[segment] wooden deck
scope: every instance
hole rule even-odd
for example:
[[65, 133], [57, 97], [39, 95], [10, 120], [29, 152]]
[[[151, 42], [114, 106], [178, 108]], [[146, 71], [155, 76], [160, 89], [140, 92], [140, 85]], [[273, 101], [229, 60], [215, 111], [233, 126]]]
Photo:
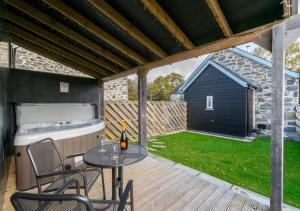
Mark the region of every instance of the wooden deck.
[[[226, 186], [218, 185], [203, 179], [195, 172], [187, 170], [183, 168], [178, 168], [170, 163], [161, 161], [148, 156], [145, 160], [136, 164], [124, 168], [124, 183], [129, 179], [134, 179], [134, 201], [136, 210], [153, 210], [157, 211], [172, 210], [209, 210], [218, 211], [222, 210], [233, 211], [268, 210], [268, 206], [259, 203], [254, 200], [235, 193]], [[13, 209], [9, 199], [12, 194], [16, 191], [15, 180], [15, 173], [14, 162], [10, 162], [9, 177], [4, 201], [3, 210], [8, 211]], [[90, 198], [101, 198], [101, 180], [99, 179], [92, 189], [89, 195]], [[107, 194], [111, 197], [111, 171], [107, 168], [104, 173], [107, 186]], [[36, 192], [35, 188], [29, 192]]]

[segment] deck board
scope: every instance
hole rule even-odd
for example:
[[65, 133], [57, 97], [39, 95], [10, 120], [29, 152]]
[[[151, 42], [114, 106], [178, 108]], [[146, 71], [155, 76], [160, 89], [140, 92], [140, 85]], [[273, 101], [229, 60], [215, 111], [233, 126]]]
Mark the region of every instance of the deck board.
[[[182, 210], [227, 211], [233, 210], [235, 211], [264, 210], [268, 210], [268, 206], [258, 203], [258, 202], [235, 193], [227, 188], [210, 182], [194, 174], [183, 168], [178, 168], [170, 163], [166, 163], [161, 159], [157, 159], [152, 157], [148, 157], [142, 161], [133, 165], [128, 166], [124, 168], [124, 183], [133, 178], [134, 184], [134, 188], [135, 210], [152, 210], [158, 211], [171, 210], [169, 211]], [[14, 158], [10, 161], [9, 175], [4, 200], [3, 210], [7, 211], [14, 210], [9, 200], [11, 195], [16, 191]], [[89, 193], [89, 197], [95, 199], [102, 197], [101, 181], [100, 177]], [[111, 193], [111, 169], [105, 169], [104, 173], [107, 195], [110, 199]], [[32, 189], [28, 192], [36, 192], [36, 189]]]

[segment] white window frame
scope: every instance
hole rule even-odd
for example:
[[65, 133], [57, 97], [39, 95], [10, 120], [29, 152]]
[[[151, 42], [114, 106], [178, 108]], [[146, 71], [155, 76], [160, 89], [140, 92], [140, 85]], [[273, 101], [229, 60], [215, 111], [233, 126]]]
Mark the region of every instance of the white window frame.
[[213, 107], [213, 96], [206, 96], [206, 110], [214, 110]]

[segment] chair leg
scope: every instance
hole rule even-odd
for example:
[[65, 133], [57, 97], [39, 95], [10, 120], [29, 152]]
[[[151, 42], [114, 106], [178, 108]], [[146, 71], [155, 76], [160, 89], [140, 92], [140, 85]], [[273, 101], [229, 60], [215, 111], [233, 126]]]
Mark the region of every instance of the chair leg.
[[106, 194], [105, 187], [104, 176], [104, 172], [102, 167], [101, 170], [101, 175], [102, 183], [103, 195], [103, 199], [106, 200]]
[[38, 180], [40, 179], [36, 179], [37, 181], [38, 192], [39, 194], [43, 194], [43, 193], [40, 181]]
[[134, 202], [133, 189], [133, 185], [130, 190], [130, 197], [131, 207], [131, 211], [134, 211]]
[[84, 190], [85, 196], [88, 197], [88, 191], [86, 186], [85, 185]]

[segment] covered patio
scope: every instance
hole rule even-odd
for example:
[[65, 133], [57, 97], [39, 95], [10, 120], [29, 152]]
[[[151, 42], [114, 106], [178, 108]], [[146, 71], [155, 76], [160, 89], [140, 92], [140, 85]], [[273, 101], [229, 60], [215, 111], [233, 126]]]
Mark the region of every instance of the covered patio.
[[[104, 82], [133, 74], [138, 74], [138, 112], [139, 125], [138, 144], [147, 147], [147, 103], [147, 74], [151, 69], [249, 42], [253, 42], [272, 52], [273, 67], [272, 101], [272, 129], [270, 210], [275, 211], [283, 210], [283, 148], [284, 66], [284, 49], [297, 39], [300, 33], [300, 19], [297, 0], [275, 0], [255, 1], [243, 0], [233, 3], [229, 0], [223, 1], [212, 0], [200, 1], [188, 1], [178, 0], [170, 2], [166, 0], [98, 1], [94, 0], [80, 1], [65, 1], [45, 0], [41, 1], [5, 0], [0, 2], [0, 41], [13, 43], [94, 77], [99, 83], [99, 101], [97, 117], [101, 119], [104, 115]], [[148, 157], [143, 161], [125, 168], [124, 179], [134, 179], [135, 209], [141, 210], [268, 210], [267, 206], [233, 192], [230, 187], [207, 181], [194, 171], [178, 168], [174, 164]], [[2, 189], [8, 187], [6, 194], [0, 193], [0, 199], [4, 195], [4, 210], [11, 208], [9, 197], [15, 190], [13, 181], [14, 169], [14, 159], [10, 158], [10, 166], [4, 167], [5, 159], [1, 160], [1, 166], [6, 173], [1, 178]], [[1, 154], [8, 159], [10, 155], [4, 155], [4, 143], [12, 142], [7, 135], [1, 135]], [[10, 46], [9, 53], [9, 66], [7, 72], [14, 68], [14, 61], [11, 55], [12, 51]], [[91, 197], [99, 195], [99, 180], [92, 189]], [[107, 184], [111, 183], [109, 173], [104, 173]], [[3, 112], [2, 121], [7, 123]]]
[[[238, 211], [255, 210], [261, 211], [270, 210], [265, 201], [257, 201], [254, 197], [250, 197], [242, 194], [235, 190], [233, 185], [211, 177], [205, 174], [184, 166], [151, 154], [144, 160], [139, 163], [129, 166], [124, 169], [124, 180], [134, 179], [134, 189], [135, 203], [134, 208], [137, 210], [209, 210], [217, 211], [226, 210]], [[13, 161], [10, 167], [9, 174], [10, 178], [6, 189], [7, 191], [4, 196], [3, 210], [7, 211], [14, 210], [9, 200], [12, 194], [17, 190], [13, 179], [15, 174]], [[100, 197], [101, 183], [99, 179], [90, 191], [89, 198], [96, 199]], [[111, 182], [110, 171], [107, 169], [104, 174], [107, 185], [107, 194], [111, 195]], [[284, 210], [294, 210], [288, 206], [284, 206]], [[36, 188], [28, 191], [33, 193], [37, 192]]]

